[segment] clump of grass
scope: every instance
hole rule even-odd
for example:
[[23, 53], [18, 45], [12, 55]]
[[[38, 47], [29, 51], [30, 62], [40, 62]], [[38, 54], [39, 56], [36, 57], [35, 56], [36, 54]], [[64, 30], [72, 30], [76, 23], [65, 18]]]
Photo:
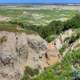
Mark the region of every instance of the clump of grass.
[[65, 51], [66, 47], [66, 46], [65, 45], [63, 46], [62, 47], [59, 51], [62, 56], [64, 51]]
[[0, 38], [0, 44], [2, 44], [2, 43], [7, 41], [7, 40], [6, 36], [4, 36]]
[[[74, 50], [76, 51], [69, 52], [65, 55], [61, 62], [56, 64], [56, 65], [51, 66], [48, 68], [42, 73], [34, 79], [32, 80], [74, 80], [72, 79], [76, 76], [73, 75], [74, 71], [73, 70], [72, 65], [75, 66], [72, 64], [80, 64], [80, 50]], [[80, 71], [80, 66], [76, 66], [76, 70], [79, 71]], [[76, 75], [77, 75], [77, 74], [76, 73]], [[75, 80], [76, 80], [76, 79], [75, 78]]]
[[31, 80], [33, 76], [34, 77], [36, 75], [38, 75], [39, 71], [38, 69], [33, 69], [27, 66], [25, 69], [23, 78], [20, 80]]
[[25, 29], [18, 30], [17, 27], [17, 26], [22, 27], [15, 23], [14, 24], [9, 22], [0, 22], [0, 31], [4, 31], [13, 32], [25, 32], [27, 34], [38, 34], [36, 32], [31, 30]]

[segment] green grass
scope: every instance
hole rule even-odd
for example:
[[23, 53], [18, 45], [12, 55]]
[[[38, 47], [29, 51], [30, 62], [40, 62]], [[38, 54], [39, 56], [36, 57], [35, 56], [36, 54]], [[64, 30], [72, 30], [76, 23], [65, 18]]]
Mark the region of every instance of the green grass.
[[24, 32], [28, 34], [38, 34], [34, 31], [25, 29], [19, 30], [18, 31], [17, 26], [20, 26], [17, 24], [13, 24], [9, 22], [0, 22], [0, 31], [4, 31], [13, 32]]
[[8, 9], [2, 8], [4, 9], [0, 9], [0, 15], [10, 17], [16, 17], [21, 15], [22, 14], [22, 10], [18, 10]]
[[[11, 18], [11, 22], [0, 22], [0, 31], [18, 32], [24, 32], [31, 34], [36, 34], [36, 33], [40, 34], [40, 36], [47, 40], [49, 42], [50, 42], [58, 35], [64, 30], [62, 29], [66, 30], [70, 28], [79, 28], [75, 30], [77, 31], [75, 32], [79, 33], [80, 31], [79, 32], [80, 25], [79, 27], [80, 23], [79, 25], [80, 21], [80, 19], [74, 17], [76, 13], [78, 13], [77, 11], [73, 10], [60, 10], [56, 9], [50, 10], [49, 9], [45, 10], [41, 9], [42, 10], [29, 10], [23, 9], [24, 7], [21, 9], [10, 9], [3, 7], [5, 8], [0, 8], [0, 16], [7, 16]], [[51, 66], [44, 71], [44, 72], [37, 76], [37, 78], [33, 80], [72, 80], [72, 72], [73, 72], [71, 68], [71, 65], [78, 61], [80, 61], [80, 50], [76, 50], [78, 51], [74, 51], [67, 53], [61, 62], [56, 64], [56, 65]], [[34, 75], [36, 72], [36, 70], [34, 70], [28, 69], [30, 70], [25, 69], [26, 73], [24, 73], [24, 75], [22, 79], [22, 80], [26, 80], [31, 77], [28, 76], [30, 75], [32, 77], [31, 75]], [[64, 26], [64, 22], [54, 21], [57, 20], [58, 20], [62, 18], [66, 18], [71, 19], [73, 16], [74, 18], [74, 19], [70, 21], [69, 21], [65, 24], [65, 28]], [[25, 28], [21, 30], [17, 30], [16, 27], [20, 25], [16, 23], [20, 23], [25, 26], [21, 26], [19, 27], [23, 27]], [[6, 39], [7, 38], [3, 37], [0, 39], [0, 43], [2, 43], [6, 41]], [[74, 38], [70, 40], [72, 41], [71, 42], [75, 41], [75, 38]], [[62, 48], [61, 51], [62, 53], [64, 50], [64, 48]], [[25, 14], [23, 13], [26, 12]], [[29, 26], [26, 25], [31, 25]], [[38, 26], [35, 25], [40, 25]], [[76, 18], [76, 22], [75, 20]], [[68, 25], [69, 23], [69, 27]], [[78, 70], [80, 70], [79, 68]], [[11, 23], [12, 22], [14, 23]]]
[[7, 40], [6, 36], [4, 36], [0, 38], [0, 44], [1, 44], [7, 41]]
[[[56, 9], [50, 10], [49, 9], [43, 10], [44, 9], [38, 10], [27, 10], [23, 8], [27, 8], [28, 7], [24, 7], [21, 9], [9, 9], [5, 7], [4, 8], [0, 8], [0, 15], [3, 16], [7, 16], [11, 18], [11, 20], [20, 22], [25, 23], [31, 24], [42, 25], [47, 25], [50, 21], [57, 20], [61, 18], [68, 18], [69, 19], [73, 17], [77, 12], [78, 11], [72, 10], [60, 10]], [[25, 14], [23, 13], [26, 12]], [[36, 16], [37, 15], [39, 16]]]
[[35, 77], [34, 76], [39, 74], [39, 70], [37, 69], [33, 69], [27, 66], [25, 69], [23, 78], [20, 80], [31, 80], [31, 77]]
[[[73, 70], [71, 66], [72, 65], [80, 64], [80, 63], [77, 62], [80, 61], [80, 50], [75, 50], [77, 51], [73, 51], [66, 54], [62, 61], [54, 66], [52, 66], [46, 69], [42, 74], [38, 75], [36, 79], [33, 80], [72, 80], [74, 76], [71, 74], [73, 74]], [[80, 67], [77, 66], [76, 69], [79, 73], [80, 71]]]
[[[68, 10], [57, 10], [53, 9], [55, 10], [28, 10], [24, 11], [29, 15], [22, 15], [21, 17], [17, 17], [16, 20], [21, 20], [19, 21], [23, 20], [25, 22], [35, 24], [40, 24], [45, 25], [49, 23], [49, 22], [53, 20], [57, 20], [61, 18], [68, 18], [69, 19], [73, 17], [77, 12], [76, 11]], [[36, 15], [39, 15], [40, 18], [37, 17], [39, 16], [34, 16]], [[33, 16], [32, 15], [32, 14], [36, 14]], [[64, 15], [63, 16], [63, 14], [64, 14]]]

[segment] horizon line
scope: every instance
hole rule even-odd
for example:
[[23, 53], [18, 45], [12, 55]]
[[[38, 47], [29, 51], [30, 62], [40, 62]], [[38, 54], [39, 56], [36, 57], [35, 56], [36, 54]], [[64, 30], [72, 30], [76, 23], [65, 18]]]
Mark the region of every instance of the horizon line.
[[56, 4], [54, 3], [59, 4], [70, 4], [68, 3], [73, 4], [80, 4], [80, 2], [0, 2], [1, 3], [24, 3], [35, 4], [36, 3], [41, 4], [39, 3], [46, 4]]

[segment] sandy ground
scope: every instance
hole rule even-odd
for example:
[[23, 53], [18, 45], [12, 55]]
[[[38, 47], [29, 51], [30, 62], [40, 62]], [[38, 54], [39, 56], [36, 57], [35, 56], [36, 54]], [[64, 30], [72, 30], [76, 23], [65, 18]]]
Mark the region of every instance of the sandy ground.
[[1, 16], [0, 17], [0, 21], [7, 21], [11, 19], [9, 17]]
[[56, 48], [52, 43], [49, 43], [48, 45], [48, 49], [46, 53], [45, 52], [45, 57], [44, 55], [42, 66], [43, 64], [44, 68], [49, 67], [47, 66], [55, 64], [60, 61], [59, 52]]

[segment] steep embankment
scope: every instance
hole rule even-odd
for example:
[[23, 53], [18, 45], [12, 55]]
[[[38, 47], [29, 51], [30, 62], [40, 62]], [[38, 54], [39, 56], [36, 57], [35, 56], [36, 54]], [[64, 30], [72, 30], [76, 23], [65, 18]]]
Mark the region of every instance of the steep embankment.
[[18, 80], [20, 79], [24, 72], [24, 70], [26, 66], [30, 66], [32, 68], [36, 68], [41, 70], [48, 66], [57, 62], [59, 57], [58, 56], [59, 53], [55, 47], [50, 44], [49, 44], [38, 35], [36, 34], [27, 34], [23, 32], [12, 32], [4, 31], [0, 31], [0, 80]]
[[29, 34], [31, 35], [28, 34], [28, 35], [24, 33], [17, 33], [11, 32], [1, 31], [0, 34], [0, 80], [19, 80], [19, 79], [23, 73], [25, 68], [26, 65], [27, 67], [27, 65], [32, 67], [35, 68], [38, 66], [39, 62], [39, 56], [42, 56], [45, 52], [47, 48], [47, 42], [45, 41], [40, 37], [38, 36], [40, 35], [33, 35]]
[[[61, 55], [60, 57], [59, 50], [65, 45], [63, 44], [67, 45], [67, 40], [69, 42], [74, 34], [75, 32], [74, 30], [70, 29], [59, 36], [53, 41], [50, 43], [48, 43], [38, 35], [36, 34], [27, 34], [23, 32], [12, 32], [4, 31], [0, 31], [0, 80], [20, 80], [20, 79], [24, 73], [25, 67], [28, 66], [35, 69], [35, 68], [41, 71], [42, 70], [46, 69], [49, 66], [55, 64], [61, 60]], [[70, 44], [68, 43], [68, 45], [68, 46], [67, 46], [66, 46], [65, 50], [69, 48], [70, 47], [67, 47], [73, 44], [75, 46], [73, 47], [79, 46], [78, 43], [80, 41], [75, 41], [77, 42], [74, 42]], [[74, 40], [76, 38], [75, 36]]]
[[[44, 71], [44, 72], [39, 75], [34, 79], [32, 80], [80, 80], [80, 33], [76, 32], [76, 29], [70, 29], [66, 31], [65, 32], [60, 34], [55, 40], [51, 42], [52, 43], [50, 44], [55, 46], [57, 50], [61, 50], [62, 54], [61, 52], [61, 56], [62, 58], [60, 60], [60, 62], [52, 66], [51, 66]], [[50, 48], [51, 50], [51, 45]]]

